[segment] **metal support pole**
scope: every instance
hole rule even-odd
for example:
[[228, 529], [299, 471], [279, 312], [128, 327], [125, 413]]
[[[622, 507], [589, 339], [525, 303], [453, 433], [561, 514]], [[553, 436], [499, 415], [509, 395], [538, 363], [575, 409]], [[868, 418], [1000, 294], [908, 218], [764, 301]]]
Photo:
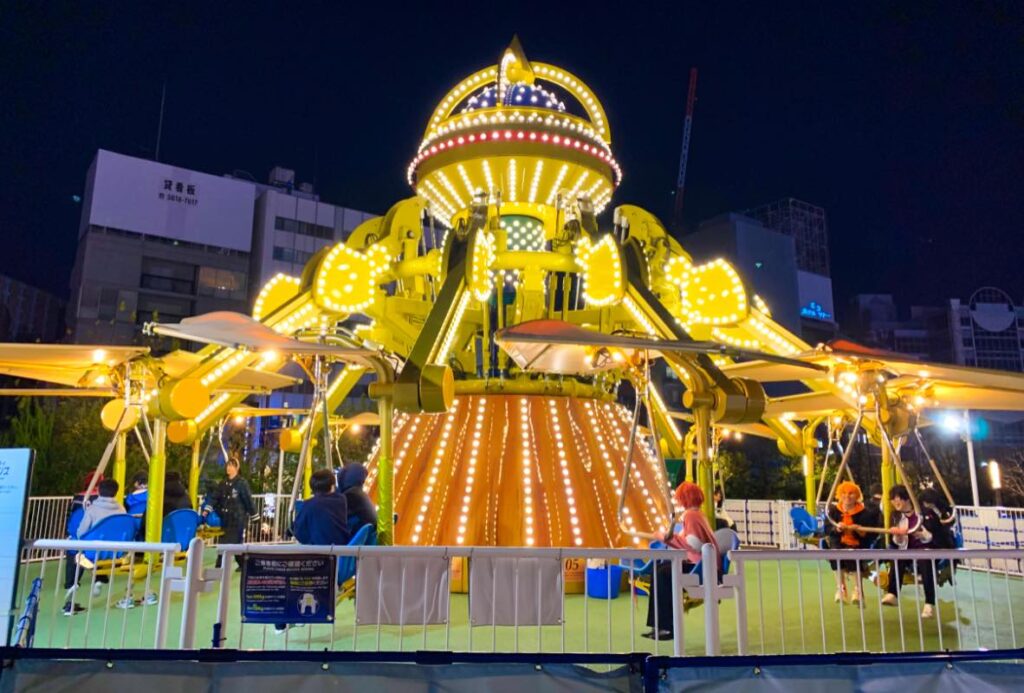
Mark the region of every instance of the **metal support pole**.
[[696, 431], [697, 463], [697, 482], [704, 493], [704, 503], [702, 509], [712, 527], [715, 526], [714, 485], [712, 462], [710, 458], [710, 440], [711, 432], [710, 409], [705, 406], [698, 406], [693, 408], [694, 424]]
[[813, 517], [817, 512], [817, 497], [818, 495], [815, 472], [816, 453], [816, 446], [805, 442], [803, 460], [803, 470], [805, 486], [805, 497], [807, 506], [807, 510]]
[[963, 438], [966, 443], [973, 504], [976, 507], [980, 506], [980, 502], [979, 491], [971, 426], [971, 422], [969, 410], [964, 410], [963, 415], [963, 421], [964, 429]]
[[198, 511], [198, 491], [200, 475], [200, 464], [199, 466], [200, 454], [201, 438], [197, 438], [192, 444], [191, 462], [189, 472], [188, 492], [192, 508]]
[[394, 477], [392, 429], [393, 423], [393, 399], [389, 394], [380, 397], [378, 403], [380, 442], [378, 464], [378, 514], [377, 541], [379, 545], [393, 545], [394, 504], [393, 491]]
[[[882, 464], [881, 469], [882, 497], [883, 521], [883, 526], [888, 529], [891, 525], [892, 507], [890, 499], [890, 491], [895, 484], [895, 469], [892, 451], [887, 443], [883, 439], [881, 447]], [[853, 445], [852, 439], [849, 445]]]
[[125, 492], [126, 462], [126, 453], [127, 431], [121, 431], [117, 435], [112, 473], [114, 480], [117, 481], [119, 487], [116, 495], [116, 499], [119, 504], [123, 504], [124, 500]]
[[[153, 422], [153, 446], [150, 459], [149, 472], [148, 498], [145, 519], [145, 542], [159, 543], [162, 535], [163, 503], [165, 487], [166, 457], [166, 429], [164, 419], [156, 418]], [[150, 560], [154, 560], [157, 556], [150, 553]]]

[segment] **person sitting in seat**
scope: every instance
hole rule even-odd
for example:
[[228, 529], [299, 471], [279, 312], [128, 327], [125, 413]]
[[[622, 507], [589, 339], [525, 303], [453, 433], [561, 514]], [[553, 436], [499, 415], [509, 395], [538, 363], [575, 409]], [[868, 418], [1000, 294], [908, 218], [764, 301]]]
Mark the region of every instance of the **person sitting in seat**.
[[[893, 525], [887, 532], [893, 536], [892, 541], [895, 548], [903, 550], [933, 548], [933, 538], [944, 530], [938, 515], [930, 506], [922, 506], [920, 522], [915, 512], [907, 488], [901, 484], [891, 488], [889, 496], [894, 510]], [[882, 599], [882, 604], [888, 606], [896, 606], [903, 576], [908, 573], [920, 578], [925, 593], [925, 603], [921, 615], [922, 619], [934, 617], [935, 593], [935, 571], [933, 567], [934, 561], [925, 560], [913, 561], [909, 560], [903, 561], [898, 560], [890, 563], [889, 577], [886, 594]]]
[[735, 529], [735, 522], [724, 508], [724, 497], [721, 489], [716, 488], [713, 495], [715, 510], [716, 525], [715, 528], [717, 530], [725, 528], [731, 529]]
[[[878, 525], [878, 515], [873, 509], [864, 505], [860, 487], [852, 481], [845, 481], [838, 485], [836, 503], [828, 509], [829, 523], [825, 540], [828, 549], [868, 549], [873, 545], [875, 536], [862, 528]], [[867, 570], [866, 561], [842, 560], [829, 562], [836, 576], [837, 587], [835, 602], [848, 601], [855, 604], [862, 603], [863, 581]], [[858, 579], [853, 591], [850, 595], [847, 589], [847, 574], [853, 574]]]
[[352, 536], [364, 525], [370, 524], [376, 527], [377, 521], [377, 511], [373, 502], [363, 489], [363, 485], [367, 477], [367, 469], [357, 461], [344, 466], [341, 473], [340, 489], [346, 500], [348, 508], [348, 530]]
[[145, 511], [148, 500], [148, 473], [145, 471], [140, 471], [133, 476], [131, 482], [132, 486], [132, 490], [129, 494], [125, 496], [125, 506], [126, 512], [134, 517], [142, 517]]
[[[312, 473], [310, 480], [310, 487], [314, 495], [305, 501], [295, 517], [292, 530], [293, 535], [301, 544], [314, 545], [344, 545], [348, 543], [351, 535], [348, 529], [348, 507], [345, 497], [336, 491], [335, 475], [331, 470], [320, 469]], [[282, 633], [287, 630], [288, 624], [278, 622], [275, 626], [275, 632]]]
[[[78, 527], [76, 538], [81, 538], [91, 529], [104, 519], [114, 515], [125, 514], [124, 507], [115, 499], [119, 489], [118, 481], [111, 479], [104, 479], [97, 484], [99, 496], [85, 507], [84, 515]], [[65, 562], [65, 589], [69, 591], [77, 587], [81, 570], [76, 559], [76, 552], [68, 551]], [[85, 609], [73, 601], [73, 594], [69, 592], [68, 598], [63, 608], [64, 615], [70, 616]], [[101, 576], [97, 576], [94, 588], [102, 584]]]
[[[720, 562], [721, 553], [709, 523], [701, 511], [705, 496], [699, 486], [690, 482], [683, 482], [676, 490], [674, 496], [675, 503], [685, 509], [682, 518], [682, 530], [677, 534], [657, 533], [656, 537], [664, 541], [669, 548], [685, 551], [687, 559], [682, 565], [683, 573], [690, 572], [701, 560], [701, 549], [704, 544], [712, 544]], [[671, 563], [667, 561], [656, 561], [646, 624], [652, 629], [642, 636], [657, 640], [668, 640], [674, 638], [672, 605], [673, 601]], [[699, 602], [695, 601], [685, 605], [684, 609]]]
[[176, 510], [185, 509], [192, 509], [192, 504], [188, 494], [187, 490], [182, 482], [181, 475], [175, 471], [167, 471], [165, 475], [163, 506], [163, 515], [165, 516]]

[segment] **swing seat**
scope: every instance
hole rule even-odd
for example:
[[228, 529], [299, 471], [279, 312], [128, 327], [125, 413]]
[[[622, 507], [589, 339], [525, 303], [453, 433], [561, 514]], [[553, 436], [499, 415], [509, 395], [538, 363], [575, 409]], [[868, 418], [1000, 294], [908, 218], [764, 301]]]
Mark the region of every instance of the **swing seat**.
[[[337, 583], [339, 587], [337, 602], [355, 597], [357, 561], [354, 556], [344, 556], [339, 558], [338, 563]], [[376, 527], [371, 524], [364, 524], [350, 540], [347, 546], [351, 547], [376, 545]]]
[[[135, 527], [134, 518], [126, 514], [108, 516], [88, 530], [83, 536], [78, 538], [83, 541], [133, 542], [135, 535]], [[120, 569], [127, 568], [127, 551], [114, 552], [89, 550], [76, 553], [74, 560], [85, 570], [96, 568], [96, 574], [108, 576]]]
[[802, 538], [806, 538], [820, 536], [823, 531], [823, 524], [820, 518], [811, 515], [805, 508], [797, 507], [792, 507], [789, 512], [795, 533]]

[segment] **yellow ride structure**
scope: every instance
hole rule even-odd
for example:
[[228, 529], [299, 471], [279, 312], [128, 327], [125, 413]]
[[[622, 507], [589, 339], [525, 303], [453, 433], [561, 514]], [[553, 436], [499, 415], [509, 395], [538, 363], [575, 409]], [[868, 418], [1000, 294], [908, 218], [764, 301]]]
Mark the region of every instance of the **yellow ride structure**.
[[[379, 502], [380, 539], [397, 543], [550, 546], [625, 546], [668, 526], [673, 512], [663, 457], [682, 457], [711, 502], [713, 430], [723, 426], [775, 437], [784, 453], [804, 456], [809, 502], [814, 499], [817, 424], [825, 418], [866, 412], [864, 426], [877, 442], [883, 429], [897, 436], [911, 406], [956, 406], [943, 398], [970, 379], [971, 369], [959, 369], [951, 381], [936, 382], [937, 367], [894, 371], [891, 363], [816, 350], [772, 321], [770, 310], [725, 259], [697, 265], [654, 215], [634, 205], [617, 206], [604, 228], [598, 223], [623, 175], [613, 155], [610, 125], [600, 101], [581, 78], [557, 66], [529, 61], [515, 38], [496, 64], [474, 72], [451, 87], [434, 110], [406, 174], [415, 194], [311, 258], [301, 277], [277, 276], [262, 288], [252, 317], [284, 337], [356, 347], [377, 353], [378, 377], [369, 390], [380, 404], [380, 446], [371, 456], [367, 489]], [[278, 352], [221, 344], [206, 346], [174, 373], [154, 359], [144, 386], [153, 423], [155, 479], [165, 441], [198, 448], [199, 439], [251, 394], [228, 386], [240, 377], [270, 375], [285, 363]], [[687, 386], [682, 404], [691, 412], [689, 432], [681, 432], [646, 373], [647, 350], [634, 339], [645, 340]], [[333, 371], [325, 362], [314, 370], [324, 395], [318, 406], [332, 413], [369, 368], [365, 360]], [[555, 320], [547, 368], [527, 358], [515, 342], [516, 327]], [[621, 382], [630, 381], [648, 411], [655, 444], [629, 444], [636, 427], [616, 396]], [[981, 409], [993, 388], [1004, 394], [992, 408], [1023, 408], [1024, 378], [1001, 373], [999, 383], [983, 382], [970, 406]], [[302, 453], [307, 476], [310, 443], [324, 419], [311, 416], [281, 436], [281, 449]], [[761, 383], [776, 380], [804, 381], [809, 394], [771, 401]], [[558, 332], [566, 327], [603, 338], [579, 341]], [[146, 539], [159, 537], [159, 511], [153, 526]]]

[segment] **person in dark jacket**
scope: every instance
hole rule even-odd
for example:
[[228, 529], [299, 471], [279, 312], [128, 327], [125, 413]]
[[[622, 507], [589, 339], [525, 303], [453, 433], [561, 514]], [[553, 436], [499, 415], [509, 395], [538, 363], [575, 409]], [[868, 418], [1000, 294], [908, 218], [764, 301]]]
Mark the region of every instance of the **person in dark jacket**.
[[165, 475], [165, 480], [163, 502], [163, 515], [165, 516], [171, 512], [181, 509], [191, 509], [192, 505], [186, 489], [178, 472], [174, 471], [168, 471]]
[[[304, 501], [294, 520], [292, 531], [293, 535], [301, 544], [316, 545], [346, 545], [351, 537], [348, 527], [348, 506], [344, 495], [336, 492], [336, 482], [334, 472], [323, 469], [314, 472], [310, 479], [310, 487], [313, 493], [312, 497]], [[279, 623], [275, 625], [275, 632], [282, 633], [288, 628], [287, 623]]]
[[[907, 488], [901, 484], [891, 488], [889, 496], [895, 513], [892, 519], [893, 525], [887, 532], [893, 536], [892, 541], [895, 548], [905, 550], [936, 548], [933, 543], [935, 536], [943, 534], [945, 530], [938, 515], [930, 505], [922, 505], [920, 518], [915, 511]], [[888, 606], [897, 606], [900, 587], [904, 576], [909, 573], [920, 579], [925, 595], [925, 602], [921, 615], [922, 619], [934, 617], [936, 568], [933, 561], [925, 560], [913, 561], [907, 560], [890, 563], [889, 579], [887, 587], [887, 593], [882, 599], [882, 604]]]
[[[232, 456], [225, 463], [226, 478], [217, 485], [211, 493], [203, 512], [204, 517], [209, 514], [211, 509], [216, 510], [221, 519], [222, 532], [221, 543], [228, 544], [237, 544], [244, 543], [245, 528], [250, 517], [255, 515], [255, 508], [248, 483], [239, 474], [239, 461]], [[242, 563], [242, 556], [237, 554], [235, 558], [240, 571]], [[221, 555], [217, 556], [217, 567], [221, 562]]]
[[363, 489], [363, 485], [367, 477], [367, 471], [364, 465], [356, 462], [345, 465], [340, 475], [341, 479], [340, 489], [347, 502], [348, 508], [348, 531], [353, 535], [362, 527], [367, 524], [377, 527], [377, 511], [373, 502]]

